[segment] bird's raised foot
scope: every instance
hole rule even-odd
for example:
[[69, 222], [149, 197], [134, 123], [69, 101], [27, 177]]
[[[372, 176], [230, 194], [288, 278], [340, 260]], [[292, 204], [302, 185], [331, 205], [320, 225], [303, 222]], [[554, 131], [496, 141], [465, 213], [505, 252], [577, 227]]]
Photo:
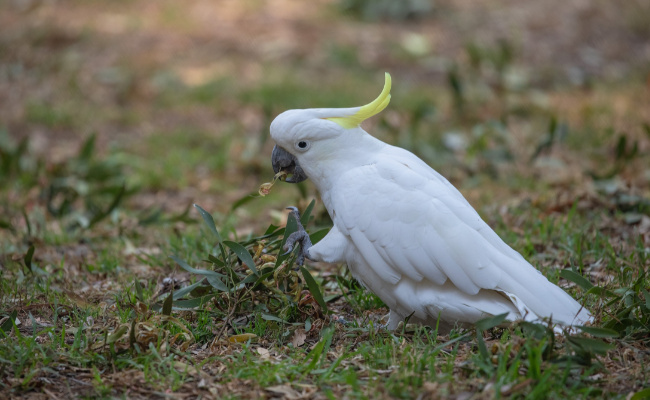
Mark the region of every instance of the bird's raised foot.
[[297, 230], [288, 237], [283, 248], [286, 252], [281, 255], [286, 255], [292, 252], [296, 243], [300, 243], [300, 250], [295, 263], [299, 266], [303, 266], [305, 258], [310, 259], [309, 254], [309, 250], [312, 246], [312, 244], [308, 234], [304, 228], [300, 220], [300, 215], [298, 209], [292, 206], [287, 208], [295, 218], [297, 225]]

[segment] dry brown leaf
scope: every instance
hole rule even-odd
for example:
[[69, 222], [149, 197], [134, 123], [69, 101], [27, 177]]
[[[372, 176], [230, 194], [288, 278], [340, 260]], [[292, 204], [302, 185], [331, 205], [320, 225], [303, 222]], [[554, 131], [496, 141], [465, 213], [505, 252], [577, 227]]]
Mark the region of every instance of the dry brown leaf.
[[180, 373], [184, 373], [186, 372], [192, 376], [200, 375], [203, 372], [194, 366], [184, 363], [180, 361], [174, 361], [173, 365], [174, 369]]
[[264, 389], [275, 394], [282, 395], [286, 399], [292, 400], [294, 399], [298, 399], [302, 398], [301, 394], [289, 386], [287, 385], [279, 385], [275, 386], [271, 386]]
[[233, 335], [228, 338], [229, 343], [244, 343], [248, 341], [249, 340], [253, 340], [257, 338], [257, 335], [250, 333], [242, 333], [244, 334]]
[[76, 305], [81, 308], [85, 308], [96, 307], [96, 305], [91, 303], [87, 301], [81, 296], [69, 290], [65, 289], [63, 289], [63, 291], [68, 298], [70, 300]]
[[270, 360], [270, 351], [267, 349], [262, 347], [258, 347], [256, 350], [262, 360]]
[[305, 331], [301, 328], [302, 329], [297, 329], [294, 333], [293, 337], [291, 341], [292, 345], [295, 347], [299, 347], [303, 345], [307, 336]]
[[520, 391], [530, 385], [534, 382], [534, 380], [530, 378], [527, 379], [514, 385], [505, 385], [501, 387], [500, 391], [503, 396], [509, 396]]

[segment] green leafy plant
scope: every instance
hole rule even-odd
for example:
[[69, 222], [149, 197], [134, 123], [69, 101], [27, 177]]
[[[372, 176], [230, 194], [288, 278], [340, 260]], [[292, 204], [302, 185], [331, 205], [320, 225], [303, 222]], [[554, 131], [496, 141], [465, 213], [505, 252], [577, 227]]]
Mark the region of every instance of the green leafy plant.
[[[327, 313], [327, 305], [321, 289], [316, 281], [305, 267], [298, 268], [295, 264], [296, 257], [292, 254], [283, 254], [282, 248], [287, 237], [297, 229], [296, 221], [290, 216], [285, 229], [271, 225], [263, 235], [238, 242], [223, 239], [215, 224], [213, 217], [200, 206], [195, 205], [208, 230], [215, 240], [213, 248], [204, 261], [210, 265], [209, 269], [194, 268], [175, 254], [171, 256], [177, 265], [200, 278], [197, 282], [174, 292], [174, 309], [190, 309], [209, 306], [217, 314], [229, 321], [252, 312], [257, 313], [265, 320], [286, 323], [303, 322], [308, 318], [323, 318]], [[314, 206], [313, 200], [301, 216], [302, 223], [307, 224]], [[322, 230], [309, 235], [314, 244], [323, 237], [326, 231]]]
[[388, 0], [340, 0], [339, 7], [343, 12], [353, 14], [364, 20], [374, 21], [383, 19], [388, 20], [402, 20], [423, 18], [432, 14], [434, 10], [432, 2], [428, 0], [406, 0], [399, 2], [395, 2]]
[[42, 173], [44, 164], [42, 160], [35, 159], [29, 155], [29, 141], [27, 137], [23, 138], [20, 142], [16, 144], [10, 139], [6, 130], [0, 130], [0, 184], [5, 185], [11, 184], [21, 189], [30, 189], [38, 184], [38, 176]]
[[110, 159], [97, 159], [93, 157], [95, 149], [95, 136], [91, 135], [85, 142], [75, 158], [54, 165], [48, 173], [47, 182], [41, 195], [46, 199], [46, 207], [50, 214], [60, 218], [66, 216], [72, 218], [68, 228], [89, 228], [110, 215], [130, 192], [126, 189], [125, 176], [120, 165]]

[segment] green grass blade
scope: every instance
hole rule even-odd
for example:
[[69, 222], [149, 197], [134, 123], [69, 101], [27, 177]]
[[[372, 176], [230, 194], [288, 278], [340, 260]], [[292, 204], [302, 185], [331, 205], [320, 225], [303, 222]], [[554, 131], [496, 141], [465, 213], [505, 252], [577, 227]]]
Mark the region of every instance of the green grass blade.
[[144, 302], [144, 300], [143, 291], [138, 278], [135, 278], [134, 283], [135, 288], [136, 292], [136, 297], [140, 302]]
[[214, 271], [199, 269], [194, 268], [178, 257], [174, 255], [169, 256], [180, 266], [187, 271], [196, 274], [202, 275], [207, 277], [211, 277], [224, 278], [225, 275], [218, 273]]
[[594, 287], [594, 285], [581, 275], [573, 271], [565, 269], [560, 272], [561, 277], [570, 281], [574, 283], [583, 289], [587, 291]]
[[485, 344], [483, 337], [481, 332], [477, 329], [476, 334], [477, 348], [478, 346], [480, 356], [486, 361], [489, 361], [490, 357], [490, 355]]
[[127, 333], [128, 329], [128, 327], [123, 325], [118, 328], [118, 329], [108, 336], [107, 341], [106, 339], [106, 344], [112, 344], [116, 342], [123, 336]]
[[174, 300], [177, 300], [183, 297], [191, 292], [195, 289], [199, 287], [204, 285], [204, 280], [202, 279], [191, 285], [182, 288], [174, 292]]
[[213, 218], [211, 214], [206, 211], [201, 207], [197, 204], [194, 204], [194, 206], [201, 215], [205, 223], [215, 236], [220, 244], [222, 243], [222, 240], [220, 235], [217, 229]]
[[303, 226], [307, 225], [311, 216], [311, 213], [315, 205], [315, 200], [313, 199], [302, 214], [301, 218], [301, 222]]
[[303, 372], [303, 376], [305, 376], [314, 369], [323, 356], [326, 356], [328, 348], [331, 344], [331, 342], [334, 331], [335, 330], [330, 327], [324, 329], [322, 335], [321, 339], [307, 356], [305, 359], [306, 360], [312, 359], [309, 364]]
[[259, 279], [259, 275], [253, 274], [251, 274], [243, 279], [240, 283], [243, 284], [255, 283]]
[[207, 281], [209, 282], [211, 286], [221, 291], [226, 292], [230, 291], [226, 285], [219, 278], [213, 277], [209, 276], [211, 277], [207, 277]]
[[15, 309], [10, 315], [8, 319], [0, 326], [0, 330], [4, 332], [9, 332], [13, 327], [18, 313]]
[[16, 231], [11, 223], [11, 222], [4, 220], [0, 220], [0, 229], [4, 229], [8, 230], [13, 233]]
[[602, 355], [615, 347], [612, 344], [606, 343], [601, 340], [583, 337], [570, 336], [567, 338], [569, 342], [583, 350], [593, 353]]
[[111, 203], [105, 211], [97, 213], [90, 221], [88, 225], [88, 229], [105, 218], [118, 206], [123, 198], [126, 191], [126, 185], [124, 182], [116, 195]]
[[297, 223], [293, 215], [294, 214], [289, 214], [284, 232], [284, 235], [280, 247], [280, 251], [276, 261], [275, 268], [279, 267], [283, 261], [290, 257], [291, 257], [291, 253], [285, 256], [281, 256], [284, 252], [283, 248], [288, 238], [291, 234], [297, 230]]
[[174, 301], [172, 309], [194, 309], [200, 307], [204, 304], [208, 303], [215, 295], [214, 293], [208, 295], [187, 300]]
[[77, 157], [80, 161], [81, 160], [87, 161], [91, 159], [95, 148], [95, 144], [96, 136], [95, 134], [91, 134], [84, 142], [81, 148]]
[[164, 315], [171, 316], [173, 301], [173, 289], [172, 291], [163, 302], [162, 313]]
[[256, 192], [252, 192], [235, 201], [231, 207], [231, 212], [242, 206], [255, 199], [259, 197], [259, 194]]
[[265, 313], [261, 313], [261, 318], [268, 321], [273, 321], [283, 323], [288, 323], [287, 321], [280, 318], [276, 316], [269, 314]]
[[317, 231], [310, 235], [310, 239], [313, 245], [317, 243], [325, 237], [330, 230], [329, 228], [325, 228]]
[[278, 229], [278, 227], [272, 224], [271, 223], [262, 236], [264, 236], [268, 235], [272, 233]]
[[587, 294], [594, 294], [598, 296], [615, 297], [620, 297], [615, 293], [613, 292], [603, 288], [596, 286], [594, 286], [585, 293]]
[[186, 262], [174, 255], [169, 258], [171, 258], [180, 266], [187, 271], [192, 273], [201, 275], [206, 277], [209, 283], [214, 287], [219, 290], [224, 291], [230, 291], [227, 287], [221, 280], [221, 278], [225, 278], [225, 276], [214, 271], [196, 269], [188, 265]]
[[32, 271], [32, 262], [33, 256], [35, 249], [34, 245], [31, 245], [28, 250], [24, 257], [24, 261], [25, 265], [30, 272]]
[[611, 329], [595, 327], [587, 326], [575, 326], [583, 332], [587, 333], [595, 337], [606, 338], [612, 338], [619, 337], [619, 333]]
[[21, 209], [23, 217], [24, 218], [27, 230], [27, 236], [30, 237], [32, 236], [32, 229], [30, 221], [26, 211], [24, 207]]
[[646, 388], [637, 392], [628, 399], [632, 400], [637, 400], [650, 399], [650, 388]]
[[131, 326], [129, 332], [129, 347], [130, 349], [134, 349], [134, 347], [137, 341], [136, 339], [135, 332], [136, 322], [137, 324], [137, 320], [138, 319], [134, 318], [131, 323]]
[[436, 354], [445, 348], [455, 343], [460, 341], [465, 340], [469, 337], [470, 337], [471, 333], [466, 333], [464, 334], [459, 336], [444, 343], [442, 343], [438, 345], [432, 350], [432, 354]]
[[246, 248], [240, 244], [232, 241], [224, 241], [223, 244], [232, 250], [239, 258], [243, 262], [251, 269], [255, 275], [259, 274], [255, 266], [254, 260]]
[[305, 280], [307, 284], [309, 290], [314, 298], [322, 309], [324, 313], [328, 312], [327, 304], [324, 300], [322, 293], [318, 285], [312, 276], [307, 269], [301, 266], [300, 269]]
[[475, 323], [477, 331], [483, 331], [495, 327], [499, 325], [505, 321], [508, 313], [504, 313], [498, 315], [480, 320]]

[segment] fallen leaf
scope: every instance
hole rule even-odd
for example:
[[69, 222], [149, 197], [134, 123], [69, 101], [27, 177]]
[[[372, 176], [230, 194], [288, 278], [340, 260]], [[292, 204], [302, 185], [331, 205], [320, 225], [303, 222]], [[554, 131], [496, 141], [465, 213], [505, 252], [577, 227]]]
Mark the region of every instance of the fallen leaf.
[[275, 394], [282, 395], [283, 398], [292, 400], [295, 399], [300, 399], [301, 397], [300, 393], [295, 390], [287, 385], [278, 385], [276, 386], [268, 387], [264, 389]]
[[270, 358], [270, 351], [267, 349], [262, 347], [258, 347], [256, 350], [262, 360], [269, 360]]
[[512, 394], [520, 391], [528, 386], [532, 383], [534, 382], [534, 380], [530, 378], [527, 379], [514, 385], [505, 385], [501, 387], [500, 391], [502, 396], [508, 396], [512, 395]]
[[81, 308], [92, 308], [96, 307], [95, 304], [89, 302], [83, 297], [69, 290], [65, 289], [63, 289], [63, 291], [70, 301], [71, 301], [76, 305]]
[[302, 346], [305, 342], [306, 337], [307, 337], [305, 332], [304, 329], [297, 329], [294, 333], [293, 337], [291, 341], [294, 347], [298, 347]]
[[180, 361], [175, 361], [173, 364], [174, 369], [180, 373], [187, 373], [192, 376], [195, 376], [200, 374], [205, 375], [202, 371], [198, 369], [194, 366], [184, 363]]
[[228, 339], [230, 343], [244, 343], [250, 340], [256, 339], [257, 335], [250, 333], [245, 333], [241, 334], [235, 335], [229, 337]]

